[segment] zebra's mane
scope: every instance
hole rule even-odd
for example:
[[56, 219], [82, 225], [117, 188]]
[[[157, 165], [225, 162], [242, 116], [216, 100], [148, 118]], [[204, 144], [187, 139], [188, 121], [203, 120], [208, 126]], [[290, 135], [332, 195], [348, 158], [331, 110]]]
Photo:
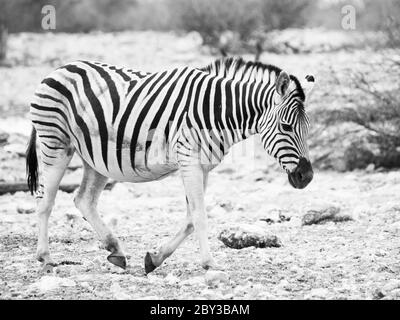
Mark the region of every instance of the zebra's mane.
[[[276, 66], [259, 62], [250, 61], [246, 61], [239, 57], [231, 57], [227, 58], [221, 58], [216, 60], [207, 66], [200, 69], [205, 72], [230, 79], [241, 79], [243, 75], [247, 75], [249, 81], [258, 81], [258, 79], [264, 79], [263, 75], [266, 71], [267, 73], [273, 72], [278, 76], [282, 70], [282, 69]], [[290, 78], [295, 84], [300, 98], [303, 102], [305, 100], [305, 96], [304, 91], [298, 79], [294, 76], [290, 74]]]

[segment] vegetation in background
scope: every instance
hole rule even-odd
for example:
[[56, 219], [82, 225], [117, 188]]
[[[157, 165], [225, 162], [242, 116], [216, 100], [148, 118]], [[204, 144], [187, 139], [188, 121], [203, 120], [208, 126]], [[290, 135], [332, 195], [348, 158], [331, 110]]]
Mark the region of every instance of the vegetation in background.
[[259, 9], [259, 0], [251, 0], [247, 1], [239, 0], [222, 0], [218, 1], [212, 0], [168, 0], [171, 10], [175, 15], [178, 22], [178, 28], [187, 31], [198, 31], [202, 37], [205, 44], [217, 45], [220, 39], [220, 35], [227, 31], [231, 31], [239, 35], [240, 40], [248, 40], [251, 35], [262, 26], [262, 15]]
[[357, 29], [372, 30], [384, 29], [387, 25], [387, 17], [396, 18], [400, 16], [400, 3], [396, 0], [383, 0], [379, 1], [369, 0], [326, 1], [298, 0], [79, 0], [0, 0], [0, 24], [6, 24], [10, 32], [35, 31], [41, 31], [41, 8], [48, 4], [55, 6], [57, 13], [57, 27], [56, 32], [85, 32], [95, 30], [111, 31], [128, 29], [133, 30], [155, 29], [172, 30], [181, 29], [185, 31], [196, 30], [208, 37], [215, 37], [215, 33], [223, 32], [228, 30], [237, 32], [244, 38], [248, 37], [252, 32], [260, 30], [267, 31], [292, 27], [301, 27], [305, 26], [341, 29], [342, 5], [352, 4], [356, 9], [357, 15]]
[[[314, 116], [328, 130], [333, 127], [340, 127], [341, 135], [330, 135], [317, 140], [317, 144], [328, 144], [342, 141], [345, 139], [349, 142], [343, 151], [344, 170], [364, 169], [371, 164], [375, 167], [392, 168], [400, 168], [400, 81], [398, 76], [400, 72], [400, 60], [387, 60], [380, 63], [368, 63], [364, 72], [354, 72], [349, 69], [346, 75], [347, 81], [339, 81], [341, 85], [350, 88], [351, 96], [344, 94], [344, 99], [348, 102], [346, 106], [342, 106], [338, 109], [330, 110], [319, 110]], [[379, 69], [386, 70], [388, 78], [393, 79], [389, 87], [379, 87], [372, 79], [374, 72]]]

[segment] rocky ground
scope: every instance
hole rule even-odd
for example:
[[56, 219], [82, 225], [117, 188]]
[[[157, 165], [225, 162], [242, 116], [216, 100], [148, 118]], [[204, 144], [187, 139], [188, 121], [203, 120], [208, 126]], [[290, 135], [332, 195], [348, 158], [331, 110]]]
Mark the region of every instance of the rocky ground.
[[[307, 189], [299, 191], [291, 188], [283, 174], [269, 170], [260, 154], [258, 169], [247, 169], [244, 164], [225, 164], [211, 175], [207, 198], [210, 232], [210, 244], [217, 260], [224, 268], [229, 279], [208, 282], [199, 264], [198, 243], [193, 235], [158, 269], [148, 276], [144, 276], [143, 259], [147, 250], [155, 248], [174, 234], [184, 219], [184, 196], [179, 177], [175, 176], [159, 182], [140, 184], [117, 184], [114, 189], [103, 193], [100, 208], [104, 219], [120, 238], [129, 257], [130, 270], [124, 271], [110, 264], [106, 260], [107, 252], [102, 249], [91, 228], [72, 205], [72, 194], [60, 192], [50, 222], [50, 246], [55, 261], [60, 264], [51, 275], [42, 276], [39, 272], [39, 264], [34, 260], [36, 241], [36, 214], [25, 212], [34, 205], [32, 197], [23, 192], [0, 197], [0, 250], [0, 288], [1, 298], [111, 299], [116, 298], [200, 299], [204, 298], [267, 299], [296, 298], [349, 299], [400, 299], [399, 260], [400, 205], [398, 201], [400, 172], [374, 173], [357, 172], [346, 174], [327, 172], [316, 172], [315, 179]], [[219, 234], [234, 225], [251, 225], [279, 238], [282, 247], [230, 249], [217, 239]], [[302, 226], [302, 217], [310, 210], [322, 210], [328, 207], [336, 207], [343, 213], [352, 217], [352, 221]], [[281, 215], [291, 219], [280, 220]]]
[[[224, 268], [225, 273], [206, 273], [199, 265], [198, 243], [193, 235], [158, 269], [148, 276], [144, 274], [143, 259], [146, 252], [155, 248], [175, 234], [186, 215], [183, 188], [178, 174], [155, 183], [135, 184], [116, 184], [114, 189], [103, 191], [100, 210], [104, 219], [120, 238], [129, 257], [129, 268], [125, 271], [107, 263], [107, 253], [101, 246], [90, 226], [73, 206], [73, 194], [59, 192], [55, 208], [50, 220], [50, 249], [57, 266], [51, 274], [41, 274], [39, 264], [35, 259], [37, 225], [33, 197], [24, 191], [0, 196], [0, 299], [151, 299], [295, 299], [400, 299], [400, 293], [400, 201], [400, 172], [377, 170], [372, 166], [367, 170], [343, 173], [316, 170], [314, 180], [305, 190], [295, 190], [289, 184], [285, 176], [265, 154], [256, 138], [236, 146], [229, 157], [211, 174], [206, 198], [210, 229], [209, 236], [211, 247], [216, 259]], [[201, 46], [197, 34], [182, 36], [145, 32], [133, 33], [72, 35], [41, 35], [23, 34], [10, 37], [10, 53], [8, 63], [0, 68], [0, 182], [15, 182], [24, 180], [24, 150], [30, 128], [26, 115], [31, 94], [41, 78], [55, 67], [70, 60], [87, 58], [130, 66], [151, 71], [179, 65], [202, 66], [215, 59]], [[315, 52], [297, 55], [264, 53], [261, 61], [275, 64], [297, 74], [314, 73], [320, 81], [309, 108], [329, 108], [341, 103], [340, 94], [344, 89], [331, 78], [332, 67], [338, 75], [346, 67], [362, 68], [363, 60], [379, 59], [383, 54], [373, 49], [336, 50], [332, 52]], [[277, 237], [281, 246], [276, 247], [235, 249], [227, 247], [219, 238], [221, 232], [234, 229], [254, 229], [258, 233]], [[348, 218], [306, 225], [304, 215], [332, 212]], [[79, 162], [74, 160], [65, 180], [78, 182], [82, 173]], [[311, 149], [312, 157], [317, 157], [318, 149]], [[104, 51], [104, 46], [117, 49]], [[1, 132], [7, 136], [2, 143]]]

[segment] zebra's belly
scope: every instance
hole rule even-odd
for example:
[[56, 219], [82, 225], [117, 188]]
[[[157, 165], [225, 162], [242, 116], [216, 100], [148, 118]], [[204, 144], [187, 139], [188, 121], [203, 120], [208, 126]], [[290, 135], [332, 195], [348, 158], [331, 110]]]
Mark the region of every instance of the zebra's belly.
[[103, 175], [109, 178], [117, 181], [126, 182], [138, 183], [143, 182], [147, 182], [159, 180], [165, 178], [178, 170], [178, 165], [166, 164], [160, 164], [158, 165], [153, 165], [145, 167], [138, 166], [129, 170], [125, 170], [128, 172], [121, 172], [120, 168], [114, 167], [110, 167], [107, 171], [103, 168], [93, 168], [98, 172]]
[[[118, 181], [138, 183], [139, 182], [146, 182], [163, 179], [172, 173], [178, 170], [179, 167], [177, 161], [173, 158], [169, 158], [166, 154], [176, 154], [173, 150], [167, 151], [166, 145], [155, 142], [147, 149], [143, 148], [135, 148], [134, 153], [134, 157], [132, 157], [132, 151], [129, 144], [124, 144], [121, 152], [118, 152], [114, 139], [108, 141], [107, 163], [105, 162], [99, 148], [94, 148], [94, 153], [93, 160], [85, 154], [81, 156], [91, 167], [101, 174], [107, 177]], [[145, 141], [139, 141], [140, 145], [145, 145]]]

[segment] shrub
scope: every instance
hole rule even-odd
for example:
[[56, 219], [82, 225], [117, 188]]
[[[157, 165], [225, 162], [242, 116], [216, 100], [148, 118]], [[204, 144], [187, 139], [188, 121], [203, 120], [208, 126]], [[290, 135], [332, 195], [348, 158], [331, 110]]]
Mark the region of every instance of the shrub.
[[302, 27], [306, 24], [307, 20], [307, 14], [311, 8], [313, 2], [310, 0], [261, 0], [262, 23], [265, 31], [278, 30], [294, 27]]
[[[368, 69], [370, 73], [365, 72], [355, 73], [349, 72], [348, 77], [349, 83], [343, 85], [351, 87], [357, 99], [347, 97], [348, 101], [351, 105], [338, 110], [322, 111], [313, 116], [322, 119], [322, 123], [328, 128], [343, 126], [343, 135], [348, 139], [352, 140], [348, 147], [344, 151], [344, 155], [345, 169], [350, 170], [358, 168], [365, 168], [368, 164], [373, 163], [376, 167], [393, 168], [400, 168], [400, 80], [398, 76], [400, 72], [400, 61], [392, 60], [386, 57], [386, 63], [369, 65]], [[378, 67], [387, 70], [387, 83], [385, 87], [377, 89], [370, 77], [374, 74]], [[348, 126], [342, 125], [347, 123], [352, 125]]]
[[221, 34], [226, 31], [231, 31], [237, 33], [242, 40], [248, 39], [254, 31], [260, 27], [261, 20], [261, 16], [259, 8], [259, 0], [251, 0], [247, 1], [239, 0], [169, 0], [170, 9], [175, 15], [179, 28], [188, 31], [198, 31], [202, 37], [205, 44], [217, 45]]

